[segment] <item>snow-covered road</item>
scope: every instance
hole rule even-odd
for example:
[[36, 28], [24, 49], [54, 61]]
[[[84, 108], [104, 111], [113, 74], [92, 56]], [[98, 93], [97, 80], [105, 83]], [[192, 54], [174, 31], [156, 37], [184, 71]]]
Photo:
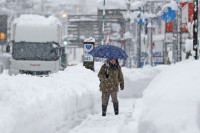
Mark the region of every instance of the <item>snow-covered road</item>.
[[90, 115], [77, 126], [70, 131], [69, 133], [118, 133], [120, 130], [121, 126], [128, 122], [130, 119], [131, 121], [131, 117], [133, 110], [134, 104], [136, 100], [137, 99], [119, 99], [119, 111], [120, 111], [119, 115], [116, 116], [114, 115], [113, 106], [110, 100], [109, 104], [106, 117], [102, 117], [101, 114], [102, 113], [92, 114]]

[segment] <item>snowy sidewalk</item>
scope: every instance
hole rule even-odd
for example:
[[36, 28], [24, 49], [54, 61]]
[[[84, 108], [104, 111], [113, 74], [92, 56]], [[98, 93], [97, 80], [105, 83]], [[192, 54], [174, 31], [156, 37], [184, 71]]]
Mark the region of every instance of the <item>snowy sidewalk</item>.
[[68, 133], [115, 133], [119, 132], [119, 130], [124, 123], [126, 123], [133, 117], [131, 117], [133, 110], [133, 106], [136, 100], [137, 99], [119, 99], [119, 115], [115, 116], [114, 113], [112, 101], [111, 103], [110, 101], [107, 110], [107, 116], [102, 118], [101, 113], [92, 115], [90, 115], [84, 120], [82, 122], [79, 126], [77, 126]]

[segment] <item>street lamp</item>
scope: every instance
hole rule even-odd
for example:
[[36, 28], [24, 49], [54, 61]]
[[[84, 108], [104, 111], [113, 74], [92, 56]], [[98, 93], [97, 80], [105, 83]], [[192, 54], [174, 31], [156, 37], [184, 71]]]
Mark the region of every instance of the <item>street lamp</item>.
[[67, 14], [65, 13], [63, 13], [62, 16], [62, 18], [67, 18]]
[[63, 26], [63, 32], [64, 38], [66, 35], [66, 28], [68, 27], [66, 27], [68, 15], [67, 13], [63, 13], [61, 14]]

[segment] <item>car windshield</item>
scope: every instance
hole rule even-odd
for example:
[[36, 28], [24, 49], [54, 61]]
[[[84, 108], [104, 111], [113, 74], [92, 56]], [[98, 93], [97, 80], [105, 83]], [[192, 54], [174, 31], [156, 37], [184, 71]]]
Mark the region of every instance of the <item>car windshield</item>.
[[34, 42], [15, 42], [13, 45], [13, 58], [17, 60], [33, 60], [50, 61], [54, 61], [59, 59], [58, 52], [58, 44], [53, 42], [42, 43]]

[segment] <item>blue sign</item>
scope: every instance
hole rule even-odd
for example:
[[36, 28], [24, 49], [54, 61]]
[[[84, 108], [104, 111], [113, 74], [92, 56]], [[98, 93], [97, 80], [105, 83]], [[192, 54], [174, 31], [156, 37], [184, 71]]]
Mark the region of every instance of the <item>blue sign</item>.
[[89, 53], [93, 48], [93, 44], [84, 44], [84, 62], [93, 62], [93, 56], [90, 54]]
[[86, 49], [90, 50], [92, 47], [92, 45], [86, 45]]
[[137, 17], [139, 20], [139, 24], [143, 25], [148, 23], [148, 18], [145, 18], [144, 22], [143, 19], [141, 17], [141, 12]]
[[161, 16], [164, 21], [168, 23], [173, 21], [176, 17], [176, 12], [174, 9], [173, 11], [171, 7], [167, 7], [167, 9], [163, 11], [162, 16]]
[[157, 56], [162, 56], [162, 52], [154, 52], [154, 55]]
[[141, 18], [141, 12], [137, 17], [137, 18]]

